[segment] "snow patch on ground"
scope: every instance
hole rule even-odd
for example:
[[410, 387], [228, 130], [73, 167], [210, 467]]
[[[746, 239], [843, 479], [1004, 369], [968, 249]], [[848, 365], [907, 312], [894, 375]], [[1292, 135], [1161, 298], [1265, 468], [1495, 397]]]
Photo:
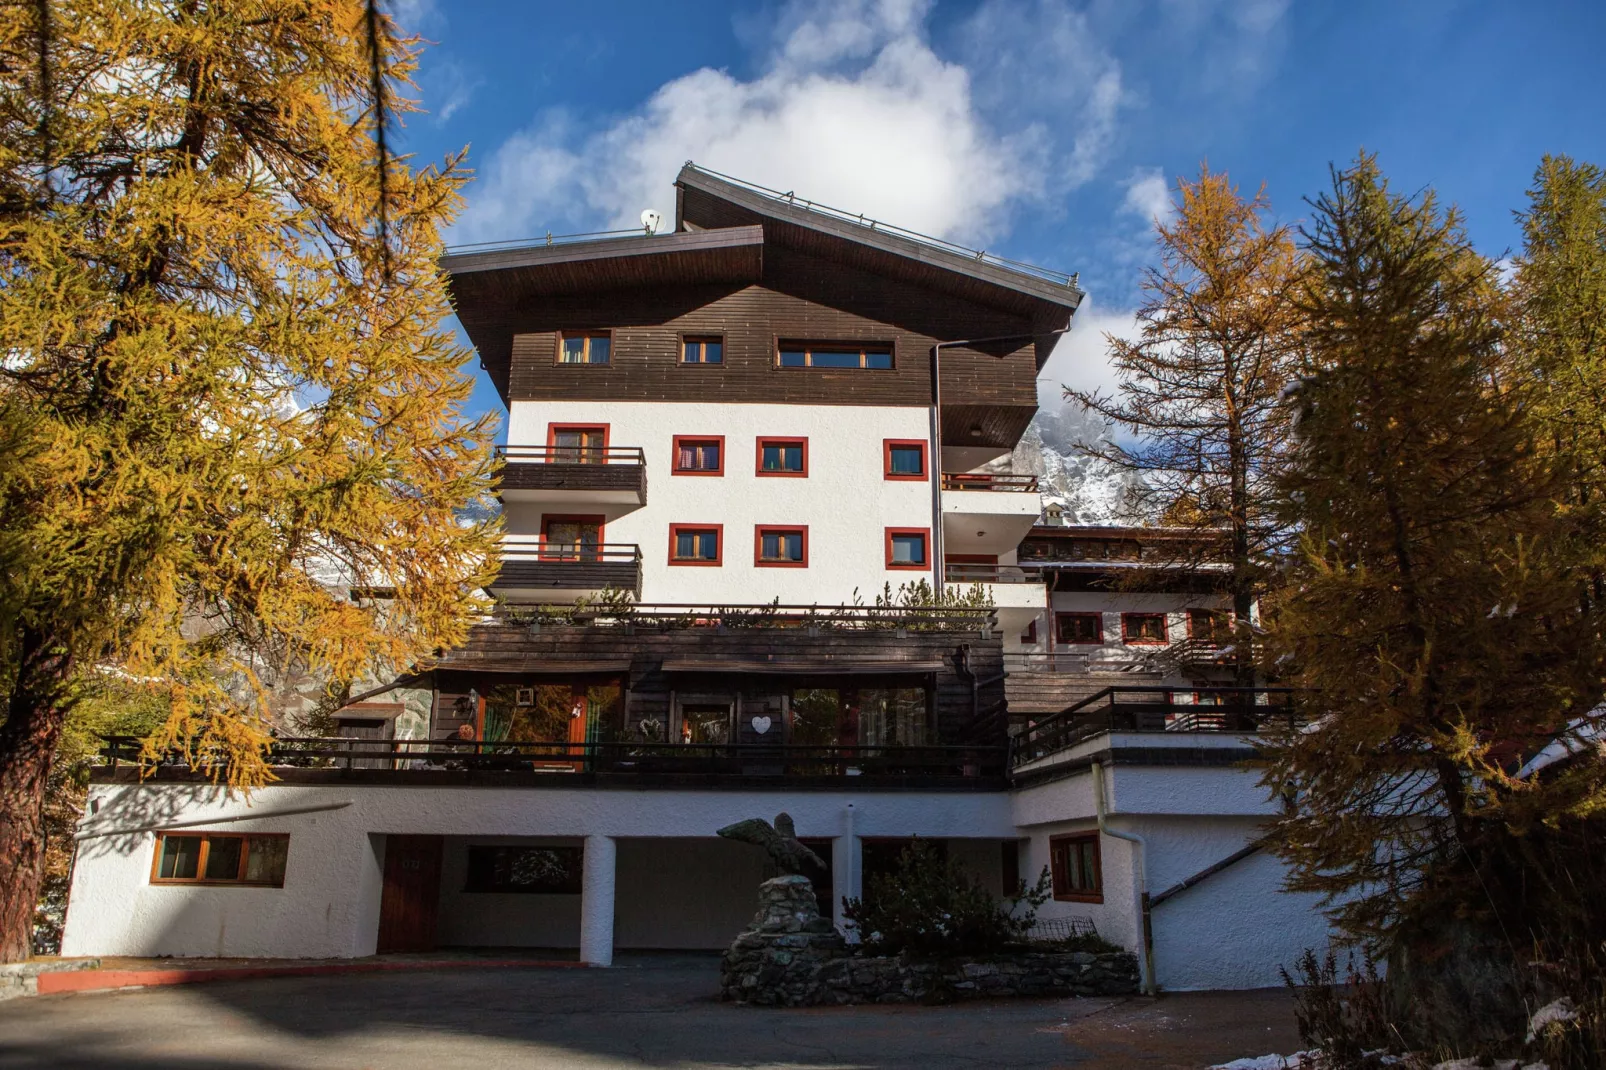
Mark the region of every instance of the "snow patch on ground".
[[1230, 1062], [1213, 1066], [1209, 1070], [1300, 1070], [1300, 1068], [1313, 1068], [1317, 1066], [1317, 1052], [1309, 1051], [1283, 1055], [1271, 1054], [1234, 1060]]

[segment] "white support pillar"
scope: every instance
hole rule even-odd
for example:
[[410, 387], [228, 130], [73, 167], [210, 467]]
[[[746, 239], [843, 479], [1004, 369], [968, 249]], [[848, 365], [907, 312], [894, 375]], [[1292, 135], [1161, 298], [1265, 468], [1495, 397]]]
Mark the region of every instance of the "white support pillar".
[[832, 840], [833, 905], [832, 912], [834, 925], [854, 940], [851, 930], [846, 929], [846, 919], [843, 914], [843, 897], [862, 897], [862, 872], [860, 842], [856, 832], [855, 823], [856, 813], [854, 804], [848, 803], [844, 810], [841, 834]]
[[584, 846], [580, 938], [580, 961], [595, 966], [611, 966], [613, 954], [616, 868], [616, 844], [612, 836], [592, 835], [586, 838]]

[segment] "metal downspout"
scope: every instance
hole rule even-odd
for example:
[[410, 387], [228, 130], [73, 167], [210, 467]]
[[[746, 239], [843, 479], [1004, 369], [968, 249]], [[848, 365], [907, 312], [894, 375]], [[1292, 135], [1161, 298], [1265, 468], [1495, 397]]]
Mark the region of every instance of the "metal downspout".
[[1151, 920], [1151, 905], [1146, 883], [1146, 842], [1141, 835], [1109, 828], [1105, 790], [1105, 775], [1103, 763], [1095, 762], [1091, 766], [1095, 798], [1098, 829], [1102, 834], [1133, 843], [1135, 847], [1134, 881], [1135, 902], [1141, 923], [1143, 986], [1144, 993], [1153, 997], [1157, 991], [1154, 973], [1154, 959]]

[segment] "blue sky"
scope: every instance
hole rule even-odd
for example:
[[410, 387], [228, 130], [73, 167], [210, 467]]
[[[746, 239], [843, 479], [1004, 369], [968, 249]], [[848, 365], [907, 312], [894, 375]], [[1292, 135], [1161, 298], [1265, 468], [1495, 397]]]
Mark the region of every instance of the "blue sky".
[[[1165, 208], [1165, 187], [1206, 159], [1249, 190], [1265, 183], [1279, 216], [1297, 221], [1328, 180], [1328, 167], [1371, 149], [1399, 190], [1432, 186], [1463, 209], [1472, 238], [1487, 255], [1501, 256], [1521, 241], [1513, 218], [1542, 153], [1564, 153], [1606, 165], [1606, 121], [1600, 74], [1606, 43], [1606, 4], [1591, 0], [1515, 3], [1240, 0], [951, 0], [796, 0], [772, 3], [532, 2], [392, 0], [398, 22], [432, 40], [417, 77], [424, 114], [409, 118], [402, 143], [422, 163], [466, 146], [476, 177], [450, 242], [497, 240], [633, 225], [644, 207], [673, 216], [673, 175], [685, 160], [908, 227], [1080, 275], [1090, 299], [1047, 368], [1041, 396], [1053, 402], [1059, 382], [1108, 383], [1101, 332], [1129, 330], [1141, 270], [1153, 257], [1151, 219]], [[480, 381], [474, 407], [501, 411], [494, 389]]]

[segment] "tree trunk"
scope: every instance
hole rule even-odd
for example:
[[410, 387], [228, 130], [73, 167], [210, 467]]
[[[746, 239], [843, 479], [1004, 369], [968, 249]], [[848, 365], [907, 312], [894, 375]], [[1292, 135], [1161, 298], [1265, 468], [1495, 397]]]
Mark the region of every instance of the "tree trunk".
[[47, 781], [57, 743], [68, 711], [67, 688], [70, 658], [47, 638], [25, 629], [21, 637], [22, 654], [11, 693], [7, 698], [7, 716], [0, 728], [0, 962], [21, 962], [31, 956], [34, 916], [39, 897], [45, 848], [43, 824]]

